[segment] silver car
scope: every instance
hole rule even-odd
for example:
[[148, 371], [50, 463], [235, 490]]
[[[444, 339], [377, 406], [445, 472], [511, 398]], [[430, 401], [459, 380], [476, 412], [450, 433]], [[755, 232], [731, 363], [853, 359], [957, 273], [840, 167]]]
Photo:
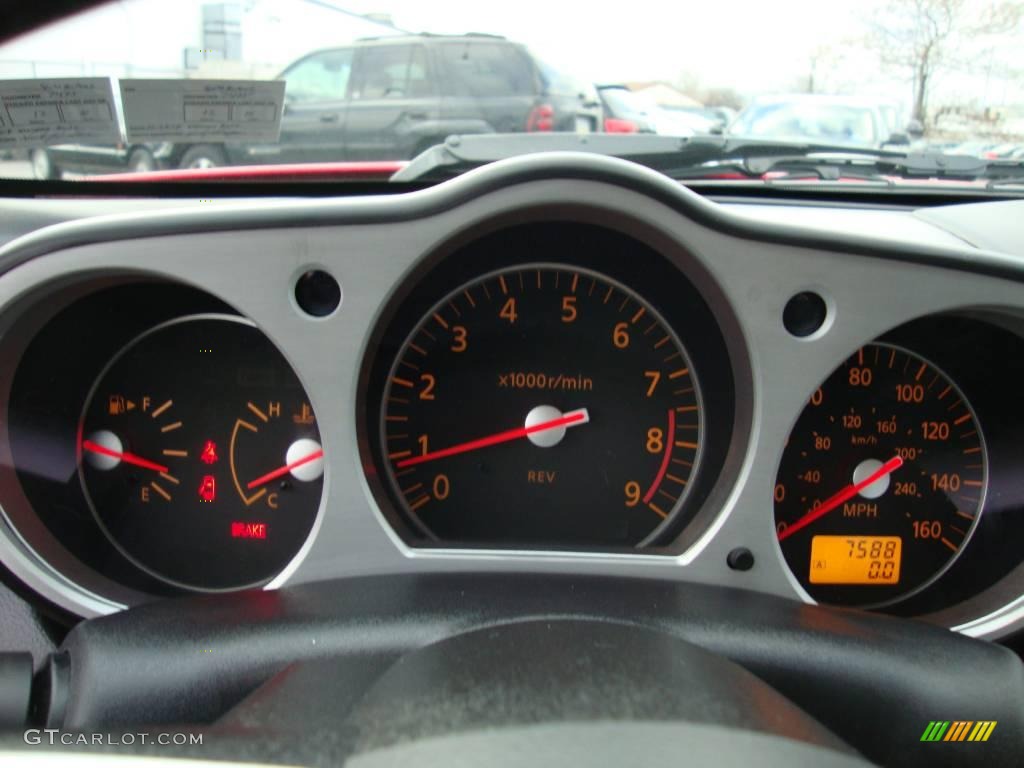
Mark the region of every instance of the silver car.
[[852, 97], [801, 94], [757, 98], [740, 113], [729, 129], [729, 134], [749, 138], [800, 141], [873, 148], [896, 144], [910, 144], [910, 137], [907, 132], [897, 131], [892, 121], [891, 107], [881, 102]]

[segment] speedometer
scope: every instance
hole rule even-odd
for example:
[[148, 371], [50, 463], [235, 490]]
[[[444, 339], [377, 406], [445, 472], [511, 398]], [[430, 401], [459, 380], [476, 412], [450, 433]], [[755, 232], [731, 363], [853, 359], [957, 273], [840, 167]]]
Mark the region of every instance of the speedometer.
[[406, 515], [426, 534], [438, 539], [481, 543], [634, 546], [645, 542], [680, 509], [702, 451], [702, 407], [696, 372], [678, 336], [652, 304], [609, 276], [567, 265], [538, 264], [500, 270], [458, 287], [423, 314], [393, 360], [385, 386], [379, 429], [387, 478]]
[[855, 352], [812, 396], [788, 439], [774, 490], [776, 533], [783, 554], [795, 578], [819, 602], [879, 606], [899, 600], [927, 586], [945, 572], [968, 543], [981, 515], [987, 482], [987, 456], [981, 430], [971, 405], [953, 381], [926, 359], [899, 347], [872, 343]]

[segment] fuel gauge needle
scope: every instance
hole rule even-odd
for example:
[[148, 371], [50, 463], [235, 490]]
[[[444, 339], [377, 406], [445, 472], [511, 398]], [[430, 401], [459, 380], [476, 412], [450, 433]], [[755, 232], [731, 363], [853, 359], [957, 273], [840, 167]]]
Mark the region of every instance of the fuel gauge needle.
[[896, 456], [886, 462], [874, 472], [864, 479], [857, 483], [848, 485], [815, 508], [808, 512], [784, 530], [778, 533], [777, 537], [780, 542], [819, 519], [831, 511], [855, 496], [862, 490], [903, 466], [903, 460], [900, 456]]
[[165, 473], [169, 472], [169, 468], [165, 466], [157, 464], [128, 452], [119, 452], [103, 446], [88, 440], [84, 440], [81, 449], [97, 454], [117, 459], [128, 464], [151, 470], [160, 473]]

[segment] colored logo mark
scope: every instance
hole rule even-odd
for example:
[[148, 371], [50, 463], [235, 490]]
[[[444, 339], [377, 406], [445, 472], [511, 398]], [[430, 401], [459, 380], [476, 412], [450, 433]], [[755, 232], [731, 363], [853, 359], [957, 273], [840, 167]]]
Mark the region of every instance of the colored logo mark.
[[998, 721], [930, 721], [919, 741], [938, 742], [936, 741], [957, 742], [969, 741], [974, 742], [988, 741]]

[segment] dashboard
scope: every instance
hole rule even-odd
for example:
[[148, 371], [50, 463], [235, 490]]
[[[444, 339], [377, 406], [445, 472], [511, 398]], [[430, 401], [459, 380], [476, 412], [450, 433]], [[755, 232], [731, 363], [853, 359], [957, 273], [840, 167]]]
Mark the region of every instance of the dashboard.
[[709, 201], [650, 171], [605, 157], [556, 155], [504, 161], [424, 191], [357, 199], [141, 205], [112, 200], [109, 214], [56, 223], [13, 239], [0, 249], [0, 561], [34, 591], [77, 616], [89, 618], [177, 595], [318, 583], [345, 577], [419, 573], [514, 573], [612, 576], [733, 587], [783, 598], [909, 616], [990, 640], [1015, 631], [1024, 623], [1024, 552], [1009, 543], [1024, 535], [1024, 400], [1024, 300], [1019, 231], [1002, 250], [990, 226], [977, 248], [964, 221], [897, 210], [814, 209]]

